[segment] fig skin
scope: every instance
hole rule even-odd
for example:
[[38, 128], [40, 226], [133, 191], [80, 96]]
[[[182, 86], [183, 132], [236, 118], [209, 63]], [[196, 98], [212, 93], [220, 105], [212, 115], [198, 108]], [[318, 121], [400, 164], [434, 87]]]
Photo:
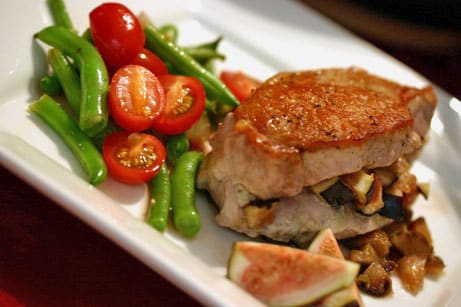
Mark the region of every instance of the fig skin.
[[354, 282], [359, 270], [359, 265], [350, 261], [313, 253], [304, 250], [273, 244], [244, 241], [234, 242], [234, 244], [228, 267], [228, 278], [247, 291], [265, 303], [270, 306], [291, 306], [308, 304], [342, 288], [350, 286]]

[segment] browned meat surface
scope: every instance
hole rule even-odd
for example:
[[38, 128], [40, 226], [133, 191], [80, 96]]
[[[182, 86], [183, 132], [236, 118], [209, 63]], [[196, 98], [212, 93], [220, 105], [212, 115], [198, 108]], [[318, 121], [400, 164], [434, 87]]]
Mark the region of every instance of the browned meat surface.
[[346, 70], [331, 69], [294, 73], [280, 73], [268, 80], [235, 111], [236, 120], [245, 120], [261, 134], [271, 140], [274, 144], [303, 151], [312, 151], [321, 147], [342, 146], [359, 144], [373, 137], [389, 133], [397, 132], [412, 126], [413, 121], [405, 94], [409, 89], [402, 87], [397, 84], [372, 76], [362, 70], [354, 69]]
[[[417, 89], [408, 87], [371, 75], [361, 69], [352, 68], [348, 69], [330, 69], [291, 73], [281, 73], [264, 82], [241, 106], [227, 116], [210, 141], [213, 150], [205, 158], [198, 175], [198, 187], [208, 190], [221, 209], [218, 222], [222, 225], [249, 233], [238, 221], [238, 207], [245, 207], [251, 199], [291, 198], [301, 193], [304, 187], [313, 185], [323, 180], [339, 175], [356, 172], [362, 169], [389, 166], [401, 156], [413, 153], [422, 146], [436, 103], [436, 98], [431, 88]], [[305, 204], [297, 210], [309, 212], [309, 204]], [[352, 229], [351, 224], [345, 223], [345, 231]], [[372, 223], [375, 228], [381, 223]], [[230, 212], [237, 215], [233, 216], [224, 212]]]

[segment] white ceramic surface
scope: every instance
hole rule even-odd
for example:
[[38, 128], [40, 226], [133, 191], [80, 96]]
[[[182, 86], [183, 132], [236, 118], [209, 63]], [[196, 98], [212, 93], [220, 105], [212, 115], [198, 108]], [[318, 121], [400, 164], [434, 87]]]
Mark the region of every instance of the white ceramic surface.
[[[92, 227], [99, 231], [204, 304], [215, 306], [257, 306], [261, 304], [225, 278], [225, 267], [233, 241], [247, 238], [234, 232], [217, 227], [214, 221], [216, 210], [203, 195], [198, 195], [198, 207], [203, 219], [203, 227], [198, 236], [191, 240], [185, 240], [170, 229], [166, 234], [158, 234], [142, 221], [142, 213], [146, 205], [147, 191], [146, 186], [128, 187], [111, 180], [96, 188], [88, 184], [80, 167], [64, 144], [38, 119], [27, 112], [27, 105], [38, 97], [37, 85], [39, 79], [47, 70], [44, 48], [32, 39], [33, 33], [50, 24], [51, 20], [44, 1], [15, 0], [1, 2], [0, 41], [0, 161], [7, 168]], [[421, 86], [428, 84], [426, 80], [395, 60], [336, 26], [298, 2], [286, 1], [205, 0], [173, 1], [134, 1], [124, 1], [136, 14], [144, 10], [156, 24], [172, 22], [180, 26], [180, 44], [196, 43], [224, 35], [221, 49], [227, 56], [227, 60], [220, 68], [239, 69], [263, 80], [279, 70], [297, 70], [328, 67], [360, 66], [372, 72], [410, 85]], [[426, 280], [424, 290], [415, 297], [403, 291], [398, 280], [394, 280], [394, 295], [385, 299], [364, 298], [368, 306], [430, 306], [455, 305], [460, 301], [461, 275], [461, 166], [459, 162], [461, 149], [461, 103], [438, 89], [439, 104], [430, 135], [430, 141], [413, 169], [421, 181], [431, 182], [431, 195], [428, 201], [418, 198], [415, 213], [426, 217], [434, 238], [436, 253], [442, 256], [447, 265], [446, 274], [437, 281]], [[99, 1], [86, 1], [66, 0], [75, 27], [83, 31], [88, 25], [88, 13]]]

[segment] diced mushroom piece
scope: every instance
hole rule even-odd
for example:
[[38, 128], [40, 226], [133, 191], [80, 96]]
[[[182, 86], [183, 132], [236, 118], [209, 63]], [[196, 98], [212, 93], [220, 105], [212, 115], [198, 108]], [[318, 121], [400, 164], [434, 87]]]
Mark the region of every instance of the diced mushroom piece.
[[376, 296], [384, 296], [388, 294], [392, 291], [392, 283], [391, 279], [389, 275], [383, 267], [378, 263], [374, 262], [361, 274], [356, 279], [357, 284], [361, 290], [369, 294]]
[[418, 233], [424, 236], [428, 243], [432, 246], [432, 238], [430, 232], [430, 231], [424, 218], [420, 217], [415, 220], [409, 223], [408, 225], [408, 229], [409, 231]]
[[366, 245], [366, 244], [370, 244], [376, 252], [378, 256], [383, 257], [389, 254], [389, 250], [392, 245], [387, 234], [382, 230], [376, 230], [363, 235], [346, 241], [347, 246], [351, 248], [359, 249]]
[[368, 265], [374, 262], [376, 262], [380, 261], [380, 257], [379, 256], [371, 245], [367, 243], [359, 250], [351, 250], [350, 254], [349, 255], [349, 260], [358, 263], [362, 265]]
[[434, 277], [438, 277], [443, 273], [445, 266], [443, 260], [439, 257], [435, 255], [429, 255], [426, 260], [425, 271], [427, 276]]
[[415, 295], [422, 289], [424, 282], [426, 259], [427, 258], [423, 256], [413, 255], [409, 255], [401, 258], [398, 262], [397, 273], [400, 279], [405, 290], [406, 290], [412, 294]]
[[372, 186], [374, 179], [374, 174], [368, 174], [362, 170], [361, 171], [347, 175], [341, 176], [341, 180], [354, 194], [356, 199], [359, 204], [365, 204], [367, 201], [367, 194]]
[[406, 159], [402, 157], [399, 158], [399, 159], [392, 164], [389, 168], [395, 175], [399, 176], [403, 174], [408, 172], [410, 169], [410, 165]]
[[408, 231], [404, 231], [396, 234], [390, 235], [389, 237], [394, 247], [400, 252], [404, 255], [415, 255], [428, 256], [433, 253], [433, 249], [431, 245], [422, 234]]

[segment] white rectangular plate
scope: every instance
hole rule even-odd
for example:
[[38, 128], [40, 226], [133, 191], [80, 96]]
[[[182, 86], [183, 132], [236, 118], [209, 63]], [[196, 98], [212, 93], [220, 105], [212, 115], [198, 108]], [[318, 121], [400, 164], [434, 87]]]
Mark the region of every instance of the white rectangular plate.
[[[38, 119], [27, 112], [28, 104], [38, 98], [37, 82], [47, 71], [44, 47], [33, 40], [31, 35], [52, 22], [44, 1], [15, 0], [2, 2], [0, 6], [2, 13], [0, 39], [2, 46], [0, 69], [0, 155], [2, 164], [66, 209], [112, 240], [204, 304], [216, 306], [259, 306], [259, 302], [225, 279], [226, 265], [233, 241], [248, 238], [217, 226], [214, 221], [215, 207], [202, 195], [198, 195], [198, 208], [203, 218], [203, 227], [198, 236], [191, 240], [182, 239], [172, 229], [161, 235], [141, 221], [147, 201], [147, 190], [145, 186], [129, 187], [110, 180], [96, 188], [88, 184], [80, 167], [64, 144]], [[124, 1], [136, 14], [145, 11], [158, 26], [169, 21], [180, 26], [180, 44], [198, 43], [224, 35], [224, 40], [220, 48], [228, 57], [220, 68], [242, 70], [262, 80], [281, 70], [299, 70], [332, 67], [360, 66], [374, 73], [406, 84], [420, 87], [429, 83], [403, 65], [333, 24], [298, 2], [284, 1], [232, 1], [216, 0], [156, 1]], [[438, 89], [439, 103], [430, 134], [430, 141], [413, 169], [421, 181], [430, 181], [432, 190], [428, 202], [420, 198], [415, 206], [415, 216], [426, 216], [434, 238], [436, 253], [443, 258], [447, 266], [445, 275], [437, 281], [426, 280], [424, 290], [415, 297], [403, 291], [398, 281], [394, 279], [394, 295], [383, 299], [365, 298], [367, 306], [436, 306], [454, 304], [460, 299], [458, 292], [461, 287], [461, 182], [461, 164], [459, 160], [461, 156], [461, 103]], [[67, 5], [76, 27], [82, 31], [88, 27], [88, 14], [99, 2], [68, 0]]]

